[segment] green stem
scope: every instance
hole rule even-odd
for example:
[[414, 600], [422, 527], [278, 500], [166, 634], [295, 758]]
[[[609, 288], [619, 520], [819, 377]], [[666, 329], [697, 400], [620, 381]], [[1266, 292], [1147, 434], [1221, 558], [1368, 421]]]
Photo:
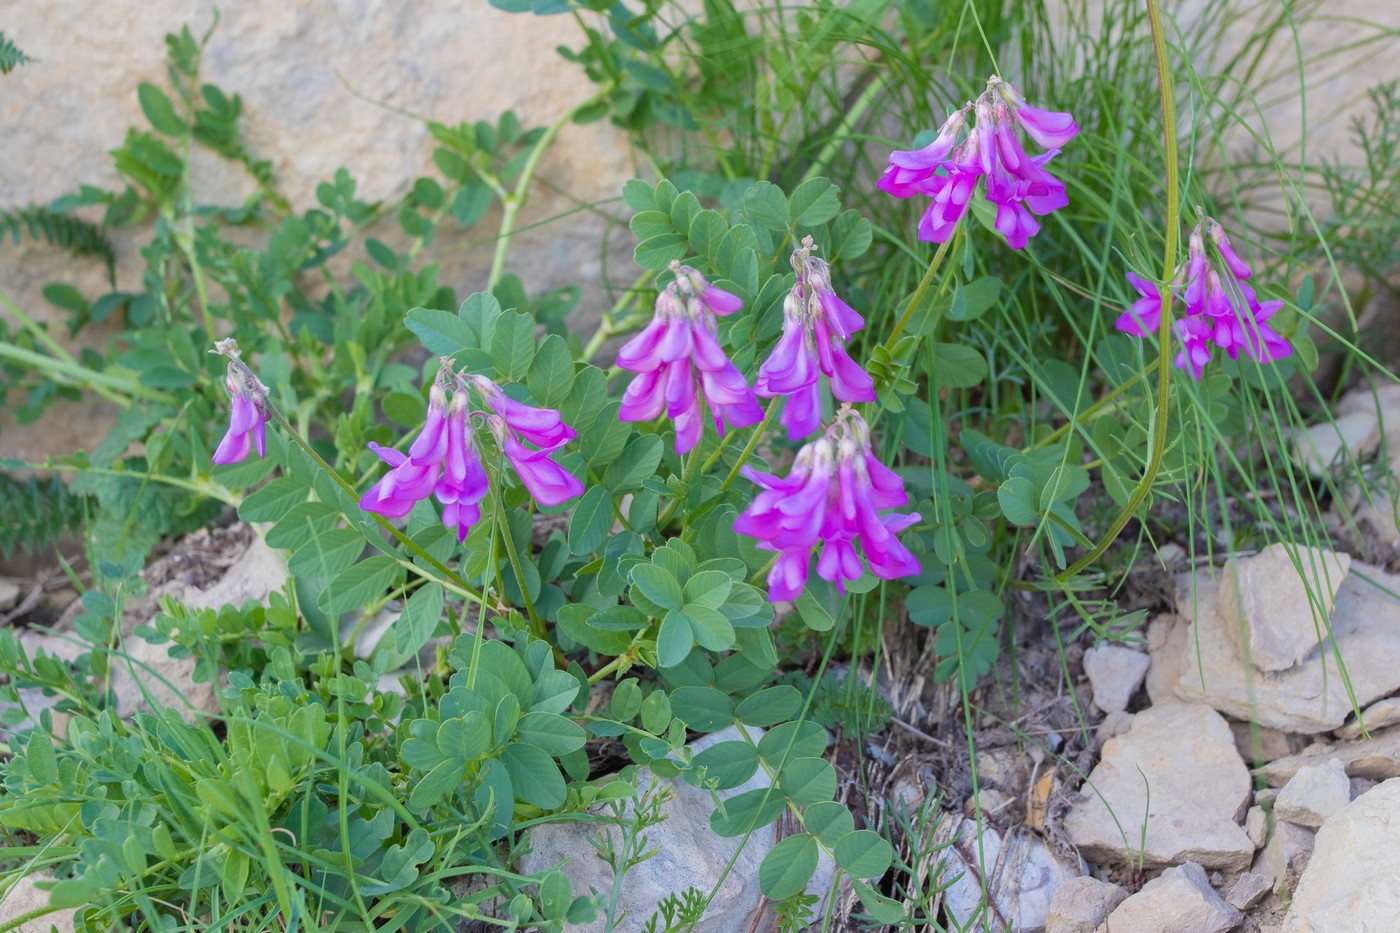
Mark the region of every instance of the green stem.
[[503, 275], [505, 259], [514, 230], [518, 213], [527, 199], [527, 190], [545, 150], [564, 126], [571, 122], [578, 113], [605, 98], [612, 88], [608, 87], [570, 109], [546, 129], [530, 152], [523, 167], [514, 189], [503, 201], [503, 210], [500, 233], [497, 240], [486, 288], [488, 292], [493, 291]]
[[[886, 350], [892, 349], [898, 338], [907, 325], [914, 311], [920, 304], [924, 295], [942, 264], [952, 244], [962, 230], [960, 224], [955, 233], [940, 245], [929, 265], [925, 274], [913, 293], [904, 311], [892, 330], [884, 345]], [[935, 325], [942, 312], [935, 309], [933, 313]]]
[[1070, 421], [1056, 429], [1024, 450], [1029, 451], [1043, 448], [1055, 443], [1075, 428], [1094, 418], [1102, 410], [1129, 389], [1143, 379], [1143, 373], [1137, 373], [1113, 389]]
[[[774, 396], [770, 401], [763, 420], [754, 429], [746, 446], [721, 485], [720, 493], [726, 492], [738, 476], [743, 466], [747, 462], [772, 420], [783, 398]], [[707, 471], [718, 457], [719, 451], [704, 465]]]
[[[1148, 496], [1163, 459], [1167, 439], [1171, 361], [1170, 346], [1172, 324], [1170, 288], [1162, 288], [1159, 330], [1159, 357], [1157, 362], [1158, 398], [1151, 455], [1142, 478], [1122, 510], [1094, 549], [1054, 578], [1062, 583], [1071, 579], [1100, 557], [1115, 540]], [[1172, 281], [1176, 265], [1180, 201], [1177, 153], [1178, 144], [1174, 107], [1174, 99], [1163, 20], [1158, 0], [1146, 0], [1154, 47], [1160, 90], [1166, 170], [1166, 230], [1162, 282]]]
[[57, 359], [12, 345], [0, 343], [0, 358], [8, 358], [48, 374], [61, 381], [90, 388], [122, 407], [131, 407], [133, 402], [130, 396], [174, 405], [174, 400], [167, 394], [131, 381], [117, 378], [88, 368], [76, 363]]
[[884, 88], [885, 72], [878, 71], [847, 110], [845, 114], [829, 136], [828, 140], [802, 177], [800, 184], [813, 178], [827, 167], [839, 148], [847, 142], [850, 131]]
[[[682, 483], [685, 490], [684, 495], [688, 496], [690, 485], [694, 479], [700, 459], [700, 445], [698, 441], [691, 451], [683, 470]], [[679, 506], [681, 501], [680, 496], [671, 500], [658, 518], [656, 525], [658, 531], [664, 529], [666, 522]]]

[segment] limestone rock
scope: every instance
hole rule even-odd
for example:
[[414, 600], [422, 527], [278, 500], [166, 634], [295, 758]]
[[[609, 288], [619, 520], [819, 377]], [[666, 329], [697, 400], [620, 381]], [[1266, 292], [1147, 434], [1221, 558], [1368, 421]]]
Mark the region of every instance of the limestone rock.
[[1246, 722], [1231, 722], [1230, 726], [1235, 738], [1237, 748], [1245, 762], [1266, 762], [1290, 755], [1293, 750], [1288, 734], [1281, 731]]
[[1231, 561], [1222, 572], [1218, 596], [1220, 613], [1231, 630], [1248, 632], [1248, 661], [1261, 671], [1283, 671], [1295, 666], [1316, 649], [1326, 637], [1336, 595], [1351, 565], [1350, 555], [1278, 543], [1268, 546], [1254, 556]]
[[1119, 905], [1107, 919], [1107, 933], [1225, 933], [1235, 927], [1241, 920], [1240, 912], [1222, 899], [1210, 886], [1204, 870], [1200, 865], [1189, 862], [1181, 866], [1169, 868]]
[[[9, 924], [28, 914], [45, 909], [49, 903], [49, 892], [36, 887], [36, 882], [55, 880], [46, 873], [27, 873], [18, 878], [0, 898], [0, 926], [9, 929]], [[51, 926], [61, 933], [75, 933], [76, 910], [65, 909], [43, 914], [16, 927], [17, 933], [49, 933]]]
[[1064, 881], [1055, 891], [1046, 920], [1046, 933], [1094, 933], [1114, 909], [1128, 897], [1127, 892], [1118, 885], [1096, 879], [1086, 875]]
[[1176, 614], [1164, 614], [1154, 618], [1148, 628], [1149, 652], [1150, 663], [1145, 680], [1146, 689], [1153, 705], [1179, 702], [1175, 692], [1177, 683], [1181, 676], [1188, 645], [1190, 626], [1187, 620]]
[[1337, 729], [1353, 709], [1346, 683], [1349, 678], [1357, 703], [1366, 704], [1400, 689], [1400, 665], [1393, 660], [1393, 647], [1400, 638], [1400, 600], [1384, 591], [1400, 592], [1400, 578], [1378, 568], [1358, 564], [1339, 589], [1332, 615], [1332, 636], [1346, 664], [1347, 678], [1341, 676], [1331, 644], [1326, 651], [1314, 651], [1299, 666], [1276, 673], [1248, 672], [1238, 644], [1238, 633], [1219, 611], [1219, 578], [1205, 571], [1179, 579], [1178, 603], [1185, 612], [1195, 615], [1182, 655], [1182, 672], [1173, 690], [1180, 700], [1205, 703], [1230, 716], [1287, 732], [1316, 733]]
[[1119, 645], [1103, 644], [1085, 651], [1084, 668], [1093, 690], [1094, 705], [1106, 713], [1125, 711], [1131, 698], [1143, 681], [1150, 663], [1149, 657], [1145, 654]]
[[1167, 704], [1138, 712], [1128, 733], [1110, 740], [1063, 823], [1071, 840], [1088, 859], [1132, 863], [1138, 858], [1144, 815], [1146, 819], [1145, 850], [1140, 854], [1148, 868], [1193, 861], [1214, 869], [1233, 871], [1247, 869], [1256, 849], [1239, 823], [1249, 801], [1250, 779], [1225, 720], [1208, 707], [1197, 704]]
[[1294, 890], [1302, 873], [1313, 853], [1315, 843], [1313, 831], [1287, 822], [1277, 821], [1267, 844], [1255, 860], [1252, 871], [1270, 876], [1273, 880], [1275, 891], [1290, 892]]
[[[976, 820], [963, 820], [959, 834], [950, 847], [939, 883], [951, 882], [944, 896], [944, 907], [959, 929], [979, 928], [983, 925], [990, 929], [1009, 928], [1026, 933], [1037, 933], [1045, 929], [1052, 899], [1059, 885], [1083, 874], [1083, 866], [1069, 864], [1055, 855], [1038, 836], [1028, 833], [1009, 834], [1005, 841], [996, 830], [984, 824], [979, 845]], [[983, 874], [989, 903], [983, 907]]]
[[1295, 431], [1294, 448], [1298, 459], [1314, 477], [1326, 477], [1333, 468], [1344, 469], [1350, 460], [1363, 458], [1375, 449], [1379, 440], [1379, 421], [1374, 410], [1369, 412], [1359, 410], [1348, 413], [1334, 415], [1333, 422], [1326, 422]]
[[1314, 855], [1296, 888], [1283, 927], [1284, 933], [1330, 933], [1334, 931], [1380, 931], [1394, 929], [1400, 912], [1400, 832], [1400, 780], [1391, 779], [1362, 795], [1341, 811], [1331, 816], [1317, 834]]
[[1400, 697], [1391, 697], [1377, 701], [1363, 710], [1360, 719], [1351, 721], [1335, 732], [1338, 737], [1344, 739], [1358, 739], [1362, 734], [1361, 726], [1363, 722], [1369, 734], [1374, 735], [1377, 731], [1393, 725], [1400, 724]]
[[279, 590], [285, 585], [287, 578], [285, 560], [280, 551], [270, 548], [259, 534], [253, 531], [244, 550], [213, 583], [205, 587], [194, 584], [187, 585], [183, 591], [174, 594], [178, 600], [195, 609], [205, 608], [217, 610], [228, 604], [240, 607], [248, 602], [264, 603], [272, 592]]
[[1332, 757], [1326, 764], [1303, 766], [1284, 786], [1275, 802], [1274, 811], [1277, 818], [1302, 826], [1315, 829], [1321, 826], [1329, 816], [1345, 807], [1351, 800], [1350, 781], [1340, 760]]
[[1306, 749], [1301, 753], [1268, 763], [1261, 769], [1266, 781], [1272, 787], [1282, 787], [1304, 766], [1324, 764], [1334, 758], [1340, 761], [1348, 776], [1381, 780], [1400, 777], [1400, 726], [1375, 732], [1370, 738]]
[[1244, 872], [1239, 875], [1224, 892], [1223, 896], [1227, 903], [1239, 910], [1244, 911], [1249, 910], [1265, 898], [1272, 890], [1273, 882], [1270, 877], [1252, 872]]
[[1267, 843], [1268, 818], [1263, 808], [1258, 805], [1250, 807], [1246, 814], [1245, 825], [1246, 833], [1257, 848], [1261, 848]]
[[[665, 820], [647, 829], [649, 844], [658, 853], [628, 871], [622, 885], [622, 905], [628, 915], [615, 929], [620, 933], [641, 931], [663, 898], [691, 886], [710, 891], [732, 858], [736, 859], [695, 931], [699, 933], [730, 933], [737, 930], [771, 931], [774, 917], [759, 888], [759, 865], [778, 840], [776, 823], [753, 833], [741, 849], [742, 838], [722, 838], [710, 830], [710, 818], [714, 808], [711, 792], [694, 787], [681, 779], [664, 779], [662, 783], [673, 796], [665, 805]], [[575, 892], [610, 891], [614, 882], [611, 868], [600, 859], [590, 840], [605, 831], [618, 840], [618, 829], [595, 823], [570, 822], [537, 826], [530, 831], [531, 851], [519, 859], [519, 870], [531, 874], [562, 864]], [[829, 888], [836, 866], [823, 853], [817, 872], [806, 890], [821, 898]], [[741, 739], [737, 728], [731, 727], [691, 743], [696, 753], [721, 742]], [[769, 784], [762, 769], [742, 785], [718, 793], [724, 799]], [[639, 791], [656, 779], [648, 769], [639, 769]], [[603, 930], [602, 916], [591, 925], [569, 928], [584, 933]], [[761, 730], [751, 729], [750, 734], [756, 739]]]
[[1097, 741], [1101, 744], [1114, 737], [1125, 733], [1130, 729], [1134, 718], [1133, 714], [1121, 710], [1107, 715], [1099, 724], [1095, 733]]
[[112, 658], [111, 685], [115, 696], [118, 715], [124, 718], [130, 717], [139, 709], [175, 709], [186, 722], [194, 722], [204, 714], [217, 714], [220, 710], [217, 694], [217, 685], [207, 680], [200, 682], [193, 680], [198, 660], [193, 657], [170, 657], [171, 643], [152, 643], [134, 635], [125, 641], [125, 655]]

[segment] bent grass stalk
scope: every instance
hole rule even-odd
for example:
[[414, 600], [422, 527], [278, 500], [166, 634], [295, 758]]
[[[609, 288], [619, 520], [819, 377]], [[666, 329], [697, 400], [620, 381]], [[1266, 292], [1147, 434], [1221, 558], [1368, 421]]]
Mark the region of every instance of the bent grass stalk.
[[[1161, 315], [1159, 327], [1158, 388], [1151, 454], [1141, 479], [1121, 511], [1094, 548], [1055, 577], [1056, 583], [1066, 583], [1099, 558], [1113, 543], [1148, 496], [1162, 463], [1165, 451], [1169, 418], [1169, 400], [1171, 361], [1170, 346], [1172, 330], [1171, 290], [1163, 288], [1161, 292]], [[1166, 170], [1166, 229], [1162, 281], [1171, 282], [1176, 264], [1180, 201], [1176, 127], [1172, 81], [1162, 15], [1158, 0], [1146, 0], [1153, 41], [1161, 100]]]

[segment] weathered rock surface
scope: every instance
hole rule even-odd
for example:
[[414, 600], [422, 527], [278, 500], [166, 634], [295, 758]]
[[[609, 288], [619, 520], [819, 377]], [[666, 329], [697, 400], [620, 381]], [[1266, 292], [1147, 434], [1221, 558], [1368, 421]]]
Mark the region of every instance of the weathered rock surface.
[[220, 709], [217, 694], [217, 684], [208, 680], [196, 682], [194, 678], [197, 662], [194, 657], [171, 657], [169, 643], [154, 644], [138, 637], [126, 639], [124, 655], [112, 659], [111, 678], [118, 716], [129, 717], [139, 709], [174, 709], [189, 723], [198, 720], [202, 714], [217, 714]]
[[1247, 659], [1257, 670], [1274, 672], [1290, 669], [1307, 657], [1326, 637], [1336, 595], [1352, 563], [1349, 555], [1279, 543], [1266, 547], [1256, 555], [1231, 561], [1222, 571], [1219, 592], [1219, 612], [1232, 631], [1247, 631]]
[[14, 606], [18, 602], [21, 590], [17, 584], [7, 579], [0, 579], [0, 611], [7, 610]]
[[1339, 589], [1332, 617], [1332, 636], [1346, 666], [1346, 679], [1341, 675], [1332, 645], [1312, 652], [1299, 666], [1276, 673], [1257, 673], [1243, 659], [1237, 632], [1219, 611], [1219, 577], [1207, 571], [1179, 578], [1178, 601], [1183, 613], [1194, 613], [1194, 621], [1180, 655], [1182, 672], [1173, 689], [1178, 699], [1206, 703], [1228, 715], [1287, 732], [1316, 733], [1338, 729], [1353, 709], [1347, 686], [1348, 678], [1358, 703], [1364, 705], [1400, 689], [1400, 665], [1393, 660], [1393, 647], [1400, 639], [1400, 601], [1383, 591], [1400, 592], [1400, 578], [1376, 568], [1358, 564]]
[[1065, 881], [1056, 890], [1051, 902], [1045, 928], [1046, 933], [1095, 933], [1116, 907], [1128, 897], [1127, 892], [1120, 886], [1085, 875]]
[[1389, 780], [1372, 789], [1329, 818], [1317, 835], [1314, 855], [1296, 888], [1283, 927], [1284, 933], [1361, 933], [1395, 929], [1400, 913], [1400, 862], [1400, 780]]
[[1084, 669], [1093, 690], [1093, 702], [1104, 714], [1125, 711], [1132, 696], [1142, 684], [1150, 663], [1149, 657], [1144, 653], [1118, 645], [1103, 644], [1086, 650], [1084, 657]]
[[[983, 923], [990, 929], [1009, 928], [1026, 933], [1037, 933], [1045, 929], [1052, 899], [1059, 886], [1082, 875], [1084, 866], [1066, 862], [1050, 851], [1042, 839], [1031, 834], [1011, 834], [1004, 840], [996, 830], [984, 824], [979, 848], [976, 820], [963, 820], [960, 835], [950, 845], [941, 882], [952, 881], [944, 896], [944, 908], [960, 928], [973, 928]], [[982, 906], [983, 889], [981, 869], [985, 869], [986, 890], [990, 903]]]
[[[741, 849], [742, 838], [718, 838], [709, 827], [714, 805], [710, 794], [677, 778], [663, 781], [673, 797], [665, 805], [665, 819], [645, 832], [657, 854], [629, 870], [622, 885], [622, 905], [628, 915], [615, 929], [621, 933], [641, 931], [664, 897], [693, 886], [709, 892], [733, 857], [734, 862], [696, 930], [700, 933], [731, 933], [735, 931], [770, 931], [774, 925], [773, 911], [762, 896], [758, 883], [760, 862], [778, 841], [776, 824], [754, 832]], [[531, 851], [519, 860], [519, 869], [527, 874], [543, 871], [561, 863], [575, 893], [610, 891], [613, 884], [612, 869], [600, 859], [590, 840], [605, 831], [618, 840], [618, 829], [594, 823], [560, 823], [535, 827], [530, 833]], [[835, 865], [823, 854], [816, 874], [808, 886], [808, 892], [823, 898], [835, 871]], [[698, 752], [718, 743], [742, 739], [735, 726], [696, 740], [691, 747]], [[718, 793], [725, 799], [770, 784], [762, 769], [744, 784]], [[569, 928], [583, 933], [604, 929], [602, 917], [592, 924]], [[648, 769], [639, 769], [638, 790], [654, 778]], [[749, 730], [756, 739], [762, 730]]]
[[1225, 933], [1240, 923], [1240, 912], [1222, 899], [1210, 885], [1203, 868], [1199, 864], [1189, 863], [1169, 868], [1119, 905], [1107, 919], [1107, 933]]
[[1377, 731], [1400, 723], [1400, 697], [1390, 697], [1378, 701], [1363, 709], [1360, 719], [1349, 722], [1335, 732], [1340, 739], [1352, 740], [1360, 738], [1362, 734], [1362, 722], [1366, 727], [1368, 734], [1374, 735]]
[[1244, 825], [1248, 836], [1257, 848], [1261, 848], [1267, 843], [1268, 816], [1260, 805], [1250, 806], [1247, 812]]
[[1227, 903], [1241, 911], [1249, 910], [1265, 898], [1272, 890], [1273, 880], [1268, 876], [1251, 872], [1243, 872], [1223, 891], [1223, 896]]
[[1320, 827], [1329, 816], [1347, 806], [1351, 800], [1350, 781], [1340, 760], [1332, 758], [1326, 764], [1303, 766], [1283, 787], [1274, 804], [1274, 813], [1277, 818], [1297, 825], [1315, 829]]
[[1064, 825], [1071, 840], [1090, 860], [1128, 863], [1138, 859], [1144, 817], [1146, 821], [1145, 847], [1141, 855], [1146, 866], [1157, 867], [1191, 861], [1216, 869], [1236, 871], [1248, 868], [1256, 848], [1239, 823], [1250, 798], [1250, 777], [1236, 750], [1229, 727], [1220, 715], [1204, 705], [1175, 703], [1138, 712], [1128, 733], [1109, 740], [1086, 785], [1073, 803]]
[[1156, 617], [1148, 625], [1149, 656], [1150, 663], [1145, 680], [1145, 687], [1153, 705], [1180, 702], [1176, 694], [1176, 685], [1181, 676], [1189, 639], [1190, 625], [1181, 615], [1167, 613]]
[[1298, 459], [1314, 477], [1325, 477], [1333, 469], [1346, 470], [1351, 462], [1362, 459], [1375, 449], [1379, 440], [1378, 419], [1374, 410], [1369, 412], [1358, 410], [1345, 413], [1340, 411], [1334, 412], [1333, 421], [1313, 425], [1297, 431], [1294, 436], [1294, 447]]
[[[49, 903], [49, 892], [36, 887], [36, 881], [53, 881], [52, 877], [45, 873], [29, 873], [20, 877], [0, 898], [0, 927], [9, 928], [9, 924], [28, 914], [45, 909]], [[75, 933], [76, 910], [65, 909], [44, 914], [40, 917], [26, 922], [15, 928], [20, 933], [49, 933], [51, 926], [59, 933]]]
[[1288, 822], [1276, 821], [1268, 842], [1256, 859], [1252, 871], [1272, 877], [1275, 891], [1290, 892], [1294, 890], [1302, 873], [1313, 853], [1315, 841], [1313, 831]]
[[1322, 745], [1269, 763], [1261, 769], [1266, 781], [1271, 787], [1283, 787], [1302, 767], [1324, 764], [1334, 758], [1340, 761], [1349, 777], [1385, 780], [1400, 776], [1400, 726], [1375, 732], [1369, 739]]

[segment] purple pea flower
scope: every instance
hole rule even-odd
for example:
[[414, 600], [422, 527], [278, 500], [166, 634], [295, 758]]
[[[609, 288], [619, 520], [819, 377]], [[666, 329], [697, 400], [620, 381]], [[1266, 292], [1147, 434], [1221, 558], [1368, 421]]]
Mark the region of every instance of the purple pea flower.
[[770, 601], [794, 601], [806, 586], [813, 549], [819, 549], [816, 572], [844, 593], [846, 583], [860, 579], [867, 563], [872, 574], [882, 579], [895, 579], [920, 572], [919, 562], [897, 538], [897, 534], [919, 520], [917, 513], [880, 514], [881, 510], [907, 505], [908, 499], [899, 477], [876, 459], [870, 444], [868, 425], [848, 404], [821, 437], [801, 448], [787, 477], [779, 477], [744, 466], [742, 473], [761, 487], [758, 495], [735, 523], [735, 531], [757, 539], [759, 548], [776, 553], [768, 578]]
[[[933, 143], [919, 150], [891, 152], [888, 167], [876, 187], [896, 197], [926, 196], [932, 199], [918, 226], [919, 240], [942, 243], [948, 241], [965, 212], [980, 178], [986, 177], [986, 198], [997, 206], [995, 226], [1013, 249], [1022, 249], [1041, 227], [1036, 218], [1068, 205], [1065, 187], [1044, 167], [1079, 130], [1069, 113], [1042, 110], [1029, 106], [1014, 88], [994, 75], [983, 94], [948, 118]], [[1026, 153], [1017, 135], [1017, 125], [1049, 151], [1036, 155]], [[958, 141], [970, 110], [976, 117], [965, 139]]]
[[[1241, 354], [1262, 365], [1291, 355], [1293, 347], [1267, 323], [1285, 303], [1279, 300], [1260, 302], [1254, 289], [1243, 281], [1253, 276], [1249, 267], [1234, 251], [1222, 227], [1213, 219], [1203, 217], [1188, 239], [1188, 257], [1172, 289], [1172, 300], [1179, 294], [1185, 306], [1184, 316], [1173, 323], [1173, 331], [1180, 346], [1173, 365], [1189, 372], [1193, 379], [1199, 380], [1215, 346], [1223, 350], [1233, 360]], [[1160, 292], [1158, 286], [1129, 272], [1126, 277], [1142, 297], [1114, 322], [1117, 329], [1133, 336], [1146, 337], [1160, 328]], [[1213, 261], [1207, 250], [1207, 236], [1215, 245], [1219, 263]]]
[[842, 402], [873, 401], [876, 397], [872, 377], [846, 353], [845, 342], [865, 324], [861, 316], [832, 290], [829, 265], [810, 254], [817, 248], [809, 235], [790, 258], [798, 279], [784, 302], [784, 327], [778, 343], [760, 368], [754, 392], [766, 398], [783, 397], [787, 400], [780, 422], [787, 428], [790, 440], [799, 440], [813, 433], [821, 424], [820, 376], [826, 375], [833, 395]]
[[259, 458], [265, 457], [266, 437], [266, 424], [270, 416], [266, 409], [265, 395], [266, 389], [246, 372], [238, 362], [230, 360], [225, 383], [231, 397], [230, 425], [211, 458], [214, 464], [229, 464], [243, 461], [252, 449], [256, 449]]
[[[545, 506], [558, 505], [582, 493], [582, 483], [553, 460], [551, 455], [577, 435], [556, 411], [532, 407], [509, 398], [497, 384], [483, 376], [452, 373], [450, 361], [445, 358], [430, 393], [426, 422], [407, 454], [372, 443], [369, 448], [392, 468], [360, 500], [361, 509], [388, 517], [405, 517], [417, 502], [432, 496], [443, 506], [442, 520], [462, 541], [481, 516], [481, 504], [491, 488], [471, 419], [483, 417], [506, 458], [535, 500]], [[480, 398], [483, 408], [473, 409], [472, 392]]]
[[696, 270], [673, 262], [674, 281], [658, 295], [652, 322], [620, 349], [616, 361], [620, 368], [638, 374], [625, 391], [618, 418], [631, 422], [650, 421], [664, 414], [675, 423], [675, 450], [683, 456], [698, 444], [704, 428], [703, 413], [708, 408], [717, 433], [723, 437], [726, 424], [735, 429], [759, 423], [764, 416], [749, 385], [718, 344], [715, 316], [731, 314], [742, 306], [739, 297], [709, 284]]

